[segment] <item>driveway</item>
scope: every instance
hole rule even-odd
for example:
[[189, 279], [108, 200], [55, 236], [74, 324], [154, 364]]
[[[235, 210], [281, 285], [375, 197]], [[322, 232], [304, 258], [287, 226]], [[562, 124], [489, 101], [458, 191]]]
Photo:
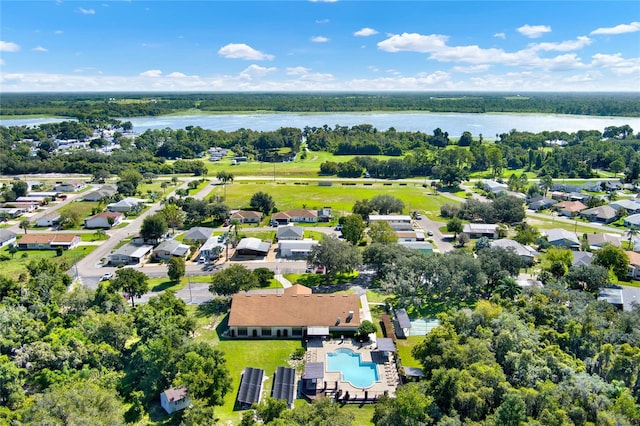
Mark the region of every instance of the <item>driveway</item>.
[[443, 226], [443, 223], [432, 220], [423, 215], [421, 220], [415, 220], [425, 232], [426, 235], [429, 231], [433, 233], [433, 236], [425, 237], [428, 239], [432, 239], [438, 250], [442, 253], [451, 251], [455, 248], [451, 242], [451, 237], [442, 233], [439, 228]]
[[640, 306], [640, 288], [628, 286], [622, 286], [623, 302], [623, 309], [626, 311], [630, 311], [633, 309], [633, 305], [636, 304]]

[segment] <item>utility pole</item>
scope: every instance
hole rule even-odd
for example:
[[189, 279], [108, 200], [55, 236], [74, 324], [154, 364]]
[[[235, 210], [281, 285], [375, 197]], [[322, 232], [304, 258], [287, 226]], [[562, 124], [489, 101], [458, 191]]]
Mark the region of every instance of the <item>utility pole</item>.
[[191, 276], [188, 276], [188, 283], [190, 298], [190, 303], [193, 303], [191, 287]]

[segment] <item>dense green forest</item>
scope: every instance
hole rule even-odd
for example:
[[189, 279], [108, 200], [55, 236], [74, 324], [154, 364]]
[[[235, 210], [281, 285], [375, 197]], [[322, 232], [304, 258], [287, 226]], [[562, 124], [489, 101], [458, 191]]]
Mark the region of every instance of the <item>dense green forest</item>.
[[636, 93], [435, 93], [324, 93], [250, 93], [246, 94], [224, 93], [196, 94], [168, 93], [153, 93], [21, 94], [3, 94], [0, 110], [2, 116], [37, 114], [70, 117], [82, 120], [135, 117], [140, 116], [155, 116], [193, 109], [208, 112], [272, 111], [277, 112], [326, 112], [413, 111], [476, 113], [503, 112], [522, 113], [546, 113], [603, 116], [622, 116], [635, 117], [640, 116], [640, 95]]
[[[519, 257], [508, 249], [480, 248], [476, 257], [466, 251], [427, 255], [392, 244], [378, 243], [365, 248], [363, 260], [375, 266], [380, 291], [388, 292], [391, 304], [413, 312], [433, 303], [453, 307], [439, 316], [441, 325], [414, 346], [413, 355], [425, 372], [424, 380], [398, 388], [397, 398], [384, 398], [376, 405], [372, 420], [375, 425], [519, 425], [523, 423], [545, 425], [638, 425], [640, 389], [640, 309], [622, 313], [607, 303], [595, 301], [596, 287], [583, 284], [606, 269], [600, 266], [571, 267], [564, 276], [545, 274], [545, 288], [522, 289], [513, 278], [521, 267]], [[216, 425], [216, 410], [225, 398], [232, 398], [225, 356], [214, 344], [193, 341], [197, 317], [226, 312], [229, 304], [220, 299], [193, 312], [169, 291], [132, 308], [122, 295], [122, 289], [146, 288], [146, 275], [130, 268], [118, 272], [116, 280], [101, 283], [96, 291], [72, 284], [64, 268], [42, 261], [32, 261], [18, 279], [0, 277], [0, 424], [83, 424], [100, 425], [147, 424], [147, 419], [164, 424]], [[268, 425], [351, 425], [354, 412], [342, 412], [330, 399], [311, 404], [297, 404], [293, 411], [270, 397], [257, 406], [256, 417]], [[173, 416], [170, 422], [156, 412], [160, 392], [171, 385], [188, 387], [194, 407]], [[243, 417], [242, 425], [256, 424], [252, 414]], [[462, 305], [476, 308], [456, 310]]]
[[[209, 130], [190, 126], [184, 129], [148, 130], [134, 137], [122, 133], [131, 123], [114, 120], [103, 124], [106, 129], [85, 122], [67, 121], [30, 127], [24, 126], [0, 127], [0, 173], [9, 175], [46, 172], [95, 174], [105, 177], [133, 167], [143, 173], [163, 174], [188, 173], [199, 175], [207, 173], [207, 164], [201, 159], [212, 146], [230, 149], [236, 155], [259, 161], [278, 162], [285, 158], [303, 162], [308, 158], [309, 150], [333, 153], [334, 159], [321, 164], [317, 174], [350, 177], [370, 176], [375, 178], [396, 179], [415, 177], [428, 177], [441, 180], [444, 185], [454, 185], [468, 179], [472, 172], [487, 172], [499, 178], [506, 171], [530, 171], [542, 176], [577, 178], [596, 177], [596, 170], [606, 170], [617, 174], [623, 172], [627, 182], [635, 182], [640, 175], [640, 135], [627, 125], [606, 127], [603, 131], [583, 130], [573, 133], [550, 131], [536, 133], [512, 131], [498, 135], [495, 142], [472, 137], [471, 133], [465, 132], [456, 139], [441, 129], [434, 129], [433, 133], [396, 131], [393, 127], [383, 132], [368, 124], [352, 126], [289, 128], [261, 132], [244, 129], [230, 132]], [[99, 136], [89, 139], [89, 149], [58, 150], [57, 139], [83, 139], [107, 129], [113, 133], [109, 140]], [[116, 145], [110, 153], [99, 152], [101, 147]], [[338, 161], [341, 155], [357, 155], [348, 161]], [[371, 155], [385, 155], [393, 157], [383, 161]], [[306, 140], [305, 150], [300, 149], [302, 140]]]

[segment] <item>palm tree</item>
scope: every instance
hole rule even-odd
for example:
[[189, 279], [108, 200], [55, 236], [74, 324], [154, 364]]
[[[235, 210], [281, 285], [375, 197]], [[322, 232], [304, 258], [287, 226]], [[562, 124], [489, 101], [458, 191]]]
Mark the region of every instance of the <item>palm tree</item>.
[[512, 300], [522, 292], [522, 289], [518, 283], [515, 278], [509, 276], [503, 278], [498, 281], [498, 286], [496, 287], [495, 292], [505, 299]]
[[634, 240], [639, 234], [640, 236], [640, 231], [637, 229], [635, 225], [631, 225], [627, 233], [628, 239], [628, 249], [632, 251], [633, 251], [634, 247]]
[[223, 183], [224, 191], [224, 198], [226, 202], [226, 185], [229, 181], [229, 183], [233, 182], [234, 178], [233, 174], [229, 173], [225, 171], [220, 171], [216, 176], [218, 180], [222, 182]]
[[235, 236], [237, 239], [239, 231], [242, 223], [239, 219], [235, 218], [230, 221], [230, 228], [233, 227]]
[[24, 233], [27, 234], [27, 230], [29, 229], [30, 225], [30, 223], [28, 219], [23, 219], [19, 224], [19, 228], [24, 230]]

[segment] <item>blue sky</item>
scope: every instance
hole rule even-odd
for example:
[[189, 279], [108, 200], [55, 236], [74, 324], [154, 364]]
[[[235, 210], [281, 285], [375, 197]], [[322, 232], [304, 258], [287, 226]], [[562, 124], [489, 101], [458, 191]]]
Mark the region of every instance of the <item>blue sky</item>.
[[192, 91], [536, 91], [609, 91], [640, 92], [640, 2], [636, 1], [318, 1], [64, 1], [1, 0], [0, 5], [0, 91]]

